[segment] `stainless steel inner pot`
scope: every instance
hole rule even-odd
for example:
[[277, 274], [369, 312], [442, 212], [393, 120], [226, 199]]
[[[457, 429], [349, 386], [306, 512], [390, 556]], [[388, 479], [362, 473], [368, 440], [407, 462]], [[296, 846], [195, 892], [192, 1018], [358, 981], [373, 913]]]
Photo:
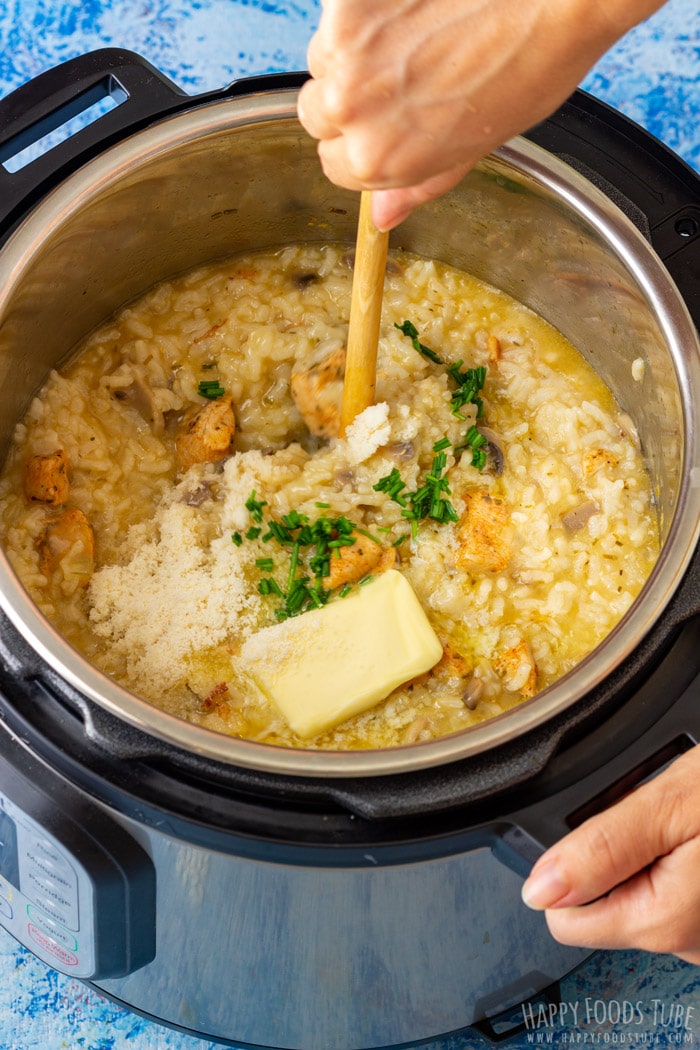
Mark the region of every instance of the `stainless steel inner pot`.
[[[0, 606], [41, 657], [84, 695], [139, 729], [198, 754], [240, 766], [302, 776], [373, 776], [439, 765], [482, 752], [513, 739], [565, 710], [611, 674], [647, 636], [679, 585], [697, 543], [700, 518], [700, 484], [697, 407], [700, 402], [700, 347], [694, 325], [669, 275], [636, 227], [582, 176], [533, 144], [519, 138], [489, 157], [451, 193], [418, 211], [392, 235], [392, 245], [463, 268], [514, 296], [559, 328], [598, 370], [636, 424], [657, 499], [662, 552], [655, 571], [628, 615], [599, 647], [565, 678], [509, 713], [449, 738], [394, 749], [345, 753], [282, 749], [226, 737], [178, 720], [129, 693], [93, 667], [60, 637], [29, 599], [3, 553], [0, 557]], [[129, 137], [68, 177], [23, 220], [0, 252], [0, 435], [3, 447], [49, 370], [62, 362], [86, 333], [155, 283], [190, 268], [238, 252], [301, 241], [354, 241], [359, 196], [330, 185], [321, 172], [314, 145], [296, 121], [296, 91], [278, 90], [196, 106]]]

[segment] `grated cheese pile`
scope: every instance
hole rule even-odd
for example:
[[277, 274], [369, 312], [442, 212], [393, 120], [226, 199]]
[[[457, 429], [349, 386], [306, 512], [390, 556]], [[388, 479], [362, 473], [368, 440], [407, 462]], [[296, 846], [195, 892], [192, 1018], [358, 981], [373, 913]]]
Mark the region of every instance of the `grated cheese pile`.
[[[265, 606], [255, 587], [254, 551], [249, 543], [237, 548], [231, 541], [231, 533], [249, 527], [250, 517], [245, 505], [253, 489], [262, 494], [299, 476], [307, 456], [297, 445], [269, 457], [255, 449], [231, 457], [217, 480], [222, 495], [216, 506], [216, 535], [210, 539], [207, 509], [181, 502], [193, 480], [185, 477], [174, 489], [159, 510], [151, 527], [152, 535], [144, 541], [143, 528], [137, 526], [124, 543], [125, 563], [105, 566], [94, 574], [90, 587], [90, 617], [95, 634], [106, 641], [114, 658], [124, 663], [133, 688], [151, 698], [175, 690], [187, 681], [189, 658], [235, 637], [242, 641], [258, 628], [265, 614]], [[372, 456], [391, 435], [388, 405], [382, 402], [367, 409], [350, 425], [344, 445], [348, 463], [359, 464]], [[194, 470], [197, 485], [202, 477]]]

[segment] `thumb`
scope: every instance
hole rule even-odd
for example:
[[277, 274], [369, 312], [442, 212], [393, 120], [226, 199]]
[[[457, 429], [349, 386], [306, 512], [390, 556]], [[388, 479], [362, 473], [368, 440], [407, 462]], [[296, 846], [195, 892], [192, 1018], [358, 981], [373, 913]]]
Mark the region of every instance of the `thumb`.
[[644, 784], [610, 808], [591, 818], [547, 851], [536, 863], [522, 890], [523, 902], [535, 909], [562, 908], [591, 902], [605, 894], [700, 832], [700, 816], [697, 799], [700, 770], [700, 750], [696, 746], [654, 779]]

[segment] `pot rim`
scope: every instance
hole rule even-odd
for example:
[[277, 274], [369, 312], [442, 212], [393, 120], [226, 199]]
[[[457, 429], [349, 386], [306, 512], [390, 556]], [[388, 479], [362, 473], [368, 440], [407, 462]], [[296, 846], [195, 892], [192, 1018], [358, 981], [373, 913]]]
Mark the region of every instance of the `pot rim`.
[[[452, 735], [427, 742], [366, 751], [334, 751], [286, 748], [227, 736], [174, 717], [134, 695], [94, 667], [60, 635], [29, 598], [4, 553], [0, 549], [0, 608], [42, 659], [76, 689], [99, 706], [143, 732], [198, 755], [230, 765], [291, 776], [344, 778], [373, 777], [426, 769], [465, 759], [508, 743], [547, 722], [600, 685], [646, 637], [680, 585], [700, 537], [700, 444], [693, 391], [700, 391], [700, 341], [689, 312], [665, 267], [633, 223], [600, 191], [575, 170], [526, 139], [516, 138], [490, 155], [498, 164], [525, 176], [565, 203], [604, 239], [635, 278], [660, 327], [672, 355], [684, 413], [684, 434], [679, 493], [672, 521], [657, 564], [632, 607], [602, 643], [565, 676], [533, 698], [496, 717]], [[198, 105], [131, 136], [91, 160], [51, 191], [17, 227], [0, 250], [0, 315], [14, 283], [49, 236], [79, 210], [135, 168], [192, 141], [265, 122], [296, 121], [296, 90], [285, 89]]]

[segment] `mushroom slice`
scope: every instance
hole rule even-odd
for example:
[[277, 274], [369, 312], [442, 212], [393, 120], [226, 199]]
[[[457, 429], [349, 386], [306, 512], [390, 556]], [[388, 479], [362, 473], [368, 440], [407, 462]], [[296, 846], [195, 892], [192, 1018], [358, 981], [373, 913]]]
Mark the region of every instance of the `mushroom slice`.
[[150, 427], [155, 435], [160, 436], [164, 429], [164, 413], [159, 404], [155, 389], [151, 385], [144, 376], [140, 369], [133, 367], [131, 371], [134, 379], [128, 386], [120, 386], [114, 390], [114, 397], [123, 403], [132, 407]]
[[25, 473], [24, 484], [25, 494], [28, 500], [45, 503], [54, 506], [62, 505], [67, 501], [69, 493], [68, 466], [64, 451], [60, 449], [47, 455], [35, 455], [28, 461]]
[[82, 511], [76, 508], [67, 508], [56, 517], [50, 519], [38, 544], [40, 559], [40, 567], [43, 574], [49, 578], [55, 577], [60, 570], [65, 581], [80, 586], [88, 583], [94, 571], [95, 557], [94, 535], [88, 519]]
[[179, 467], [183, 472], [196, 464], [219, 461], [229, 454], [236, 427], [231, 397], [222, 397], [211, 402], [199, 410], [186, 424], [185, 431], [176, 439], [176, 449]]
[[586, 500], [561, 515], [561, 522], [565, 529], [570, 532], [577, 532], [584, 528], [592, 516], [600, 512], [600, 506], [595, 500]]
[[307, 370], [291, 374], [291, 394], [297, 408], [311, 433], [319, 437], [331, 438], [338, 435], [340, 427], [340, 414], [346, 358], [346, 351], [344, 347], [339, 347], [328, 354], [317, 364]]
[[479, 431], [483, 437], [487, 439], [487, 454], [486, 469], [490, 472], [498, 476], [502, 474], [504, 468], [505, 458], [501, 440], [497, 434], [492, 429], [485, 426], [479, 426]]

